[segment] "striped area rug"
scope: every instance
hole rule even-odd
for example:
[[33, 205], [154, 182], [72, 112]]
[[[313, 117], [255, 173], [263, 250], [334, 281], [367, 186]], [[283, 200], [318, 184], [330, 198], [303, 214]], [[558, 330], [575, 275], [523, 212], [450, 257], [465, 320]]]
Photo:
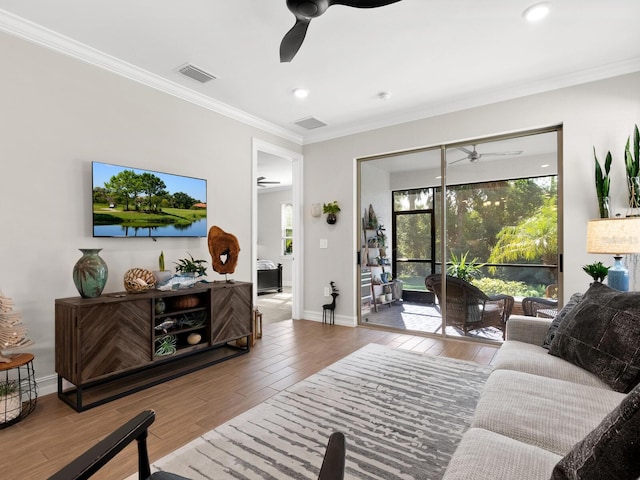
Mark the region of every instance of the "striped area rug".
[[481, 389], [491, 368], [473, 363], [397, 350], [374, 344], [370, 344], [211, 431], [155, 463], [152, 468], [178, 474], [194, 479], [317, 479], [327, 440], [332, 431], [343, 431], [347, 439], [346, 479], [440, 479], [463, 433], [467, 429]]

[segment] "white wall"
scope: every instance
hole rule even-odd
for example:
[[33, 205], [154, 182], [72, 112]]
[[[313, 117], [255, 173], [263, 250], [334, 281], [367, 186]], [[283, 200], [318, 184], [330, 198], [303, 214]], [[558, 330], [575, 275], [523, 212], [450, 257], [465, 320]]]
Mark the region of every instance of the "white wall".
[[[123, 291], [123, 274], [131, 267], [155, 269], [160, 251], [164, 249], [167, 265], [190, 252], [194, 257], [210, 259], [205, 239], [93, 239], [91, 233], [91, 161], [95, 160], [204, 178], [208, 179], [208, 222], [236, 235], [242, 248], [234, 279], [251, 281], [251, 247], [252, 137], [299, 152], [301, 147], [267, 133], [116, 75], [11, 36], [0, 34], [0, 56], [7, 67], [0, 76], [0, 159], [0, 203], [2, 207], [2, 224], [0, 238], [0, 289], [14, 300], [35, 345], [28, 350], [36, 355], [35, 369], [42, 393], [54, 392], [54, 299], [78, 295], [72, 280], [72, 267], [81, 255], [77, 248], [100, 248], [109, 268], [109, 279], [104, 292]], [[222, 279], [209, 268], [210, 278]]]
[[275, 263], [281, 263], [283, 266], [283, 285], [291, 286], [292, 278], [292, 269], [291, 256], [282, 256], [281, 249], [281, 204], [292, 203], [292, 188], [282, 190], [258, 192], [258, 243], [257, 258], [271, 260]]
[[[611, 264], [609, 256], [588, 255], [585, 250], [586, 226], [588, 220], [598, 216], [593, 176], [593, 146], [599, 153], [611, 150], [614, 160], [612, 168], [612, 200], [614, 213], [625, 213], [627, 200], [623, 155], [624, 145], [635, 124], [640, 122], [640, 72], [614, 78], [408, 123], [305, 146], [305, 203], [337, 199], [342, 207], [340, 218], [334, 229], [327, 231], [326, 226], [305, 216], [305, 306], [308, 316], [319, 315], [311, 309], [320, 302], [316, 299], [323, 285], [330, 276], [342, 287], [335, 314], [344, 322], [356, 322], [356, 271], [357, 231], [355, 227], [361, 213], [355, 209], [355, 159], [361, 157], [554, 125], [564, 124], [563, 175], [564, 243], [564, 296], [587, 288], [590, 278], [582, 272], [581, 265], [599, 260]], [[329, 249], [319, 250], [315, 239], [329, 237]]]

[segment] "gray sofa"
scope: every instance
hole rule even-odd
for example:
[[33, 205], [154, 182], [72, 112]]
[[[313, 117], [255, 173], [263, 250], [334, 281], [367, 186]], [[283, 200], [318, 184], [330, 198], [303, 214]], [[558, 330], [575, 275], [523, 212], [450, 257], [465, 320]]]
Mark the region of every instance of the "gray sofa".
[[603, 421], [606, 416], [625, 398], [625, 394], [616, 392], [597, 376], [548, 352], [542, 345], [552, 320], [514, 315], [507, 322], [506, 340], [494, 360], [494, 368], [483, 390], [469, 429], [464, 435], [446, 470], [443, 480], [534, 480], [549, 479], [556, 464], [581, 440]]

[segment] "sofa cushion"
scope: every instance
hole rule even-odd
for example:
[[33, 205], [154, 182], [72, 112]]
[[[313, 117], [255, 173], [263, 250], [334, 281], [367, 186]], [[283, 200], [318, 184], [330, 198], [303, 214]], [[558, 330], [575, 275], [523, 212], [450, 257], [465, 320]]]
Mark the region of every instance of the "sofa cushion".
[[548, 350], [559, 326], [563, 321], [568, 313], [576, 306], [581, 302], [583, 295], [582, 293], [574, 293], [570, 298], [566, 305], [561, 309], [553, 320], [548, 330], [544, 341], [542, 346]]
[[577, 384], [561, 380], [509, 370], [495, 370], [489, 377], [482, 392], [471, 422], [472, 427], [483, 428], [519, 441], [545, 449], [563, 456], [579, 441], [601, 422], [603, 418], [621, 402], [625, 395], [612, 390]]
[[610, 389], [606, 383], [594, 374], [562, 359], [548, 354], [547, 350], [540, 346], [522, 342], [507, 340], [501, 347], [494, 358], [493, 365], [494, 370], [513, 370], [567, 381], [596, 387]]
[[582, 301], [568, 313], [559, 327], [550, 347], [549, 353], [562, 358], [595, 374], [605, 381], [616, 391], [627, 392], [637, 384], [640, 379], [640, 308], [640, 293], [632, 292], [620, 292], [595, 281], [584, 295]]
[[637, 386], [602, 422], [570, 451], [554, 468], [551, 480], [567, 480], [571, 479], [594, 480], [614, 479], [619, 480], [634, 480], [640, 477], [640, 415], [640, 386]]
[[471, 428], [464, 435], [450, 462], [444, 475], [443, 480], [537, 480], [549, 477], [555, 465], [562, 457], [534, 446], [523, 443], [483, 429]]

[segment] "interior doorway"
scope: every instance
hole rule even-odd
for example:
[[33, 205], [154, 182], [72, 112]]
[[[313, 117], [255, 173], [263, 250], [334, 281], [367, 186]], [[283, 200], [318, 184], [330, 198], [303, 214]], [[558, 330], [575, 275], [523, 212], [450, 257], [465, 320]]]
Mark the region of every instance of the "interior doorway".
[[301, 301], [302, 244], [302, 218], [301, 209], [302, 155], [262, 141], [253, 139], [253, 174], [252, 250], [254, 297], [254, 303], [263, 313], [263, 322], [268, 323], [289, 318], [300, 319]]

